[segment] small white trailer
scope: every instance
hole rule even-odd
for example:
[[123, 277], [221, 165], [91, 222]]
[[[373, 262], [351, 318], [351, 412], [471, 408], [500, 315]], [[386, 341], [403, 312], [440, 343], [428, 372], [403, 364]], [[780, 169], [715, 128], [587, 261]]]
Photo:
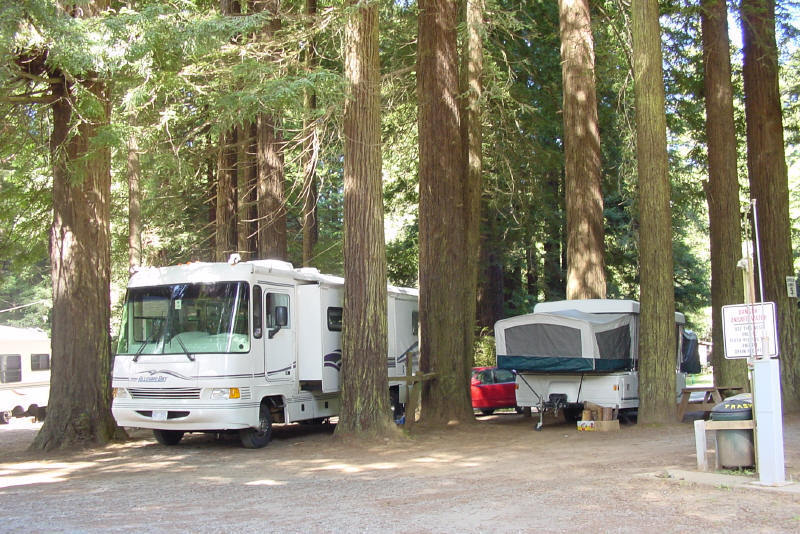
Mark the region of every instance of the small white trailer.
[[[237, 432], [245, 448], [260, 448], [269, 442], [273, 422], [321, 421], [338, 415], [340, 402], [341, 340], [344, 280], [309, 268], [294, 269], [290, 263], [272, 260], [240, 262], [235, 259], [226, 263], [194, 263], [169, 267], [141, 269], [129, 281], [113, 368], [112, 384], [114, 397], [111, 410], [119, 426], [152, 429], [159, 443], [176, 445], [186, 432]], [[418, 290], [388, 287], [388, 341], [387, 368], [392, 406], [400, 409], [406, 389], [390, 377], [405, 376], [407, 364], [418, 364]]]
[[[501, 320], [495, 324], [495, 337], [498, 368], [513, 370], [516, 374], [517, 406], [534, 408], [541, 415], [536, 429], [541, 428], [543, 415], [547, 410], [556, 413], [561, 409], [569, 420], [578, 420], [585, 402], [616, 409], [622, 417], [635, 414], [639, 406], [638, 377], [639, 303], [631, 300], [588, 299], [547, 302], [536, 305], [533, 313]], [[685, 383], [685, 373], [680, 370], [682, 355], [681, 346], [685, 321], [683, 314], [675, 313], [676, 400]]]
[[44, 418], [49, 397], [50, 379], [50, 362], [51, 346], [49, 338], [41, 329], [0, 326], [0, 424], [7, 424], [12, 417], [32, 416], [40, 420]]

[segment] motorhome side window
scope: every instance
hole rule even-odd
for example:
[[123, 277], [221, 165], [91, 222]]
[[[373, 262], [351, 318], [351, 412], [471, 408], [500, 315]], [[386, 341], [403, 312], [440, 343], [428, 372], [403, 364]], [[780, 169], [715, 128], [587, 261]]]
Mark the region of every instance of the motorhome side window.
[[411, 323], [412, 327], [412, 335], [417, 336], [418, 336], [419, 328], [419, 312], [417, 311], [413, 311], [412, 314], [412, 319]]
[[340, 332], [342, 331], [343, 317], [343, 308], [339, 307], [327, 307], [327, 327], [329, 331]]
[[35, 371], [50, 370], [50, 354], [31, 354], [31, 370]]
[[0, 355], [0, 383], [7, 383], [20, 382], [22, 378], [21, 375], [21, 355], [15, 355], [7, 354], [5, 355]]
[[192, 357], [197, 353], [247, 353], [250, 348], [249, 304], [250, 298], [249, 284], [245, 282], [214, 282], [210, 283], [187, 283], [159, 286], [129, 288], [124, 308], [117, 354], [151, 355], [158, 354], [184, 354]]
[[262, 291], [261, 286], [255, 285], [253, 288], [253, 337], [259, 340], [262, 336], [263, 328], [263, 314]]
[[291, 313], [289, 313], [289, 308], [290, 302], [288, 294], [280, 293], [267, 293], [265, 299], [265, 309], [266, 313], [265, 320], [267, 329], [272, 329], [278, 326], [276, 309], [280, 307], [285, 307], [287, 314], [287, 325], [280, 325], [282, 329], [286, 329], [291, 328]]

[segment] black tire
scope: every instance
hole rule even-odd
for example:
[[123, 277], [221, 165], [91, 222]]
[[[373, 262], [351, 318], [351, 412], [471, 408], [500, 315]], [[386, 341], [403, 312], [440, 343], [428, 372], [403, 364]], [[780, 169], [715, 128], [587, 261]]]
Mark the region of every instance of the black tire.
[[184, 431], [168, 430], [153, 430], [154, 436], [158, 443], [162, 445], [169, 446], [173, 446], [178, 444], [181, 440], [184, 434]]
[[495, 410], [493, 409], [482, 409], [480, 410], [483, 415], [491, 415], [493, 414]]
[[262, 448], [268, 444], [271, 439], [272, 431], [272, 418], [267, 404], [262, 403], [260, 408], [259, 417], [260, 421], [259, 428], [250, 428], [239, 430], [240, 441], [245, 448], [254, 449]]

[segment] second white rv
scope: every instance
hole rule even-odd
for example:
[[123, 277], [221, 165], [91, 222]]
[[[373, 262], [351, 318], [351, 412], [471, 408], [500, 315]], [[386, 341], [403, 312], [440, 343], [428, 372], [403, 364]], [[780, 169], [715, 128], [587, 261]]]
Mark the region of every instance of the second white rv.
[[[114, 391], [112, 411], [119, 426], [152, 429], [159, 443], [176, 445], [186, 432], [237, 432], [245, 448], [261, 448], [269, 442], [273, 423], [322, 420], [339, 415], [343, 278], [320, 274], [316, 269], [294, 269], [290, 263], [271, 260], [260, 261], [217, 263], [198, 263], [140, 270], [129, 280], [112, 380]], [[418, 292], [414, 289], [388, 287], [388, 368], [391, 401], [399, 407], [404, 391], [399, 382], [391, 382], [391, 376], [405, 376], [407, 365], [416, 363], [417, 345]]]
[[0, 424], [7, 424], [12, 417], [21, 417], [30, 416], [40, 420], [44, 418], [49, 397], [50, 379], [51, 346], [50, 339], [44, 331], [33, 328], [20, 328], [0, 326]]

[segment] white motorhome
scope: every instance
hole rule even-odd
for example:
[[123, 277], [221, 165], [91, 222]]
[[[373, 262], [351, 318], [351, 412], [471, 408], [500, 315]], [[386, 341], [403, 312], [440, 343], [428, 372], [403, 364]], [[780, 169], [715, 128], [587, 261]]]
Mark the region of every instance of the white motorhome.
[[[536, 305], [533, 313], [501, 320], [494, 325], [498, 367], [515, 371], [517, 406], [536, 408], [541, 416], [537, 428], [541, 428], [543, 414], [549, 410], [555, 412], [562, 410], [568, 419], [577, 420], [586, 402], [614, 409], [622, 416], [634, 415], [639, 405], [638, 381], [639, 303], [631, 300], [588, 299], [547, 302]], [[685, 385], [685, 374], [679, 370], [682, 360], [681, 342], [686, 318], [680, 313], [675, 313], [675, 333], [676, 397]]]
[[7, 424], [12, 417], [32, 416], [40, 420], [44, 418], [49, 396], [51, 348], [50, 340], [44, 331], [32, 328], [19, 328], [0, 326], [0, 424]]
[[[306, 268], [294, 269], [290, 263], [272, 260], [240, 262], [233, 260], [227, 263], [194, 263], [170, 267], [141, 269], [131, 277], [124, 306], [117, 353], [113, 365], [113, 415], [120, 426], [152, 429], [158, 442], [168, 445], [178, 444], [185, 432], [237, 431], [244, 447], [261, 448], [270, 440], [273, 422], [321, 421], [339, 414], [340, 388], [343, 279]], [[388, 287], [388, 372], [392, 404], [398, 408], [406, 390], [390, 377], [406, 375], [406, 364], [417, 364], [418, 290]]]

